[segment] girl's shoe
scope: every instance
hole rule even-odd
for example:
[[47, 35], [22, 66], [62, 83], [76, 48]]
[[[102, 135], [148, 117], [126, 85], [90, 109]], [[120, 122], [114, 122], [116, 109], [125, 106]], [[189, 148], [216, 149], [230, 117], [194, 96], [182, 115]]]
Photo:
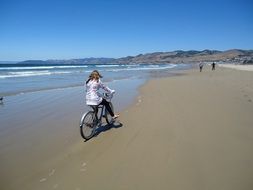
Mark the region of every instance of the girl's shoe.
[[119, 117], [119, 114], [115, 114], [112, 118], [115, 120], [116, 119]]

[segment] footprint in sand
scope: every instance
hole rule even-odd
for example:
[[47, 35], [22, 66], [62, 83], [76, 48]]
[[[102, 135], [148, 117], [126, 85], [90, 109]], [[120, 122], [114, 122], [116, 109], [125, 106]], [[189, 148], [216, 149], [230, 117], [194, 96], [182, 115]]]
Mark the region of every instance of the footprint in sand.
[[140, 98], [136, 104], [138, 106], [142, 101]]
[[85, 172], [86, 170], [85, 166], [88, 165], [84, 162], [81, 167], [83, 167], [79, 170], [82, 172]]
[[56, 184], [53, 186], [53, 189], [59, 188], [57, 187], [60, 185]]
[[43, 178], [39, 180], [41, 181], [39, 182], [44, 182], [48, 179], [45, 178]]
[[85, 172], [86, 170], [87, 169], [83, 168], [79, 170], [82, 172]]
[[51, 176], [55, 173], [55, 169], [53, 169], [49, 174], [49, 176]]
[[[245, 99], [246, 98], [248, 98], [250, 97], [246, 94], [244, 94]], [[249, 102], [252, 102], [252, 100], [250, 99], [246, 100]]]
[[[54, 169], [49, 173], [49, 176], [55, 175], [54, 174], [56, 170]], [[42, 182], [45, 182], [47, 179], [48, 178], [43, 178], [38, 181]]]

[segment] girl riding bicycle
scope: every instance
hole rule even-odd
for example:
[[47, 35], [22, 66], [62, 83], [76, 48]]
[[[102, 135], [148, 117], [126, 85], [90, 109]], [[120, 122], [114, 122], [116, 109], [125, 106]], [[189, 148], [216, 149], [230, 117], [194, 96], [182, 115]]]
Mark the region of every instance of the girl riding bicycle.
[[113, 118], [114, 119], [115, 119], [120, 116], [118, 115], [120, 114], [114, 114], [109, 104], [109, 102], [104, 99], [102, 94], [100, 93], [99, 92], [100, 87], [101, 88], [107, 92], [112, 94], [115, 93], [115, 90], [112, 90], [103, 83], [102, 82], [99, 78], [103, 78], [97, 70], [94, 70], [89, 76], [88, 80], [86, 82], [86, 104], [90, 106], [93, 106], [96, 112], [97, 112], [97, 109], [98, 105], [103, 105], [105, 106], [107, 110]]

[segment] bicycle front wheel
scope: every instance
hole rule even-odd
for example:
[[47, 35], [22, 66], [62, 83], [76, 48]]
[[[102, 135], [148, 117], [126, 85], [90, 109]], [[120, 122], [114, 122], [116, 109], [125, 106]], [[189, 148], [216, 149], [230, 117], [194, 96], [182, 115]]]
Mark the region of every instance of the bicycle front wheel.
[[[114, 121], [114, 120], [110, 114], [106, 109], [105, 111], [105, 117], [107, 124], [111, 125]], [[113, 105], [110, 101], [109, 104], [113, 112], [114, 112], [114, 110]]]
[[96, 120], [95, 113], [93, 111], [89, 111], [83, 115], [81, 120], [80, 123], [80, 133], [83, 138], [87, 140], [91, 138], [94, 134], [96, 127]]

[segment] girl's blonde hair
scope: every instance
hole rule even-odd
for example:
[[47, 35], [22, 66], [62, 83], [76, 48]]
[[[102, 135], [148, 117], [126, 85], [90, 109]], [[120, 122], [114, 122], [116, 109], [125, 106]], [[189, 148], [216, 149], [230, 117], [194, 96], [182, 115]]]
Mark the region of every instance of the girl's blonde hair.
[[103, 78], [102, 77], [98, 71], [96, 70], [94, 70], [94, 72], [93, 70], [89, 76], [88, 81], [87, 79], [86, 84], [91, 80], [96, 80], [98, 83], [99, 78]]

